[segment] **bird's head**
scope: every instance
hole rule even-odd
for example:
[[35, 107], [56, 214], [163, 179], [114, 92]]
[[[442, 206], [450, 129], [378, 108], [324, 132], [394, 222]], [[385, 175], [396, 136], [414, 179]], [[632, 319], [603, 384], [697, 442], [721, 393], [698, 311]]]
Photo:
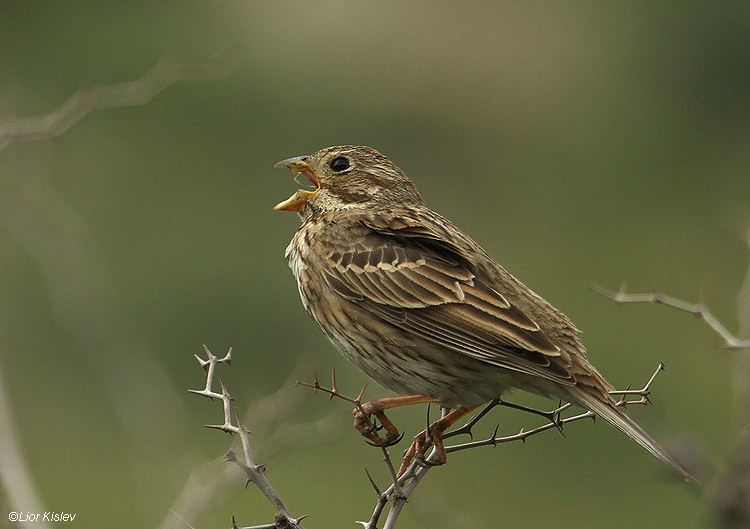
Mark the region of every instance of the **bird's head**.
[[424, 202], [411, 180], [394, 164], [386, 157], [372, 148], [363, 146], [335, 146], [320, 150], [313, 154], [290, 158], [277, 163], [275, 167], [286, 167], [296, 174], [305, 175], [312, 185], [310, 189], [299, 189], [288, 199], [276, 205], [273, 209], [298, 212], [303, 219], [309, 217], [316, 211], [339, 211], [357, 208], [369, 210], [381, 210], [403, 205], [420, 205]]

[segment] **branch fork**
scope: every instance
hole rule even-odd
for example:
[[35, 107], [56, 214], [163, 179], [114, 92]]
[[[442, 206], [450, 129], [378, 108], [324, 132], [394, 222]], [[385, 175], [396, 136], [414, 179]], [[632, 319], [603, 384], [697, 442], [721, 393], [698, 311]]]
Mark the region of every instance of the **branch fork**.
[[[250, 431], [244, 426], [238, 414], [235, 415], [236, 424], [232, 422], [232, 398], [224, 382], [220, 379], [221, 394], [213, 390], [216, 367], [220, 364], [231, 365], [232, 355], [231, 347], [223, 358], [214, 355], [204, 344], [203, 348], [207, 359], [194, 355], [199, 363], [206, 373], [206, 383], [204, 388], [200, 390], [187, 390], [192, 393], [212, 399], [220, 399], [223, 403], [223, 410], [224, 420], [223, 424], [205, 425], [209, 429], [219, 430], [231, 434], [238, 434], [243, 448], [244, 461], [238, 458], [234, 450], [229, 449], [225, 456], [225, 461], [236, 464], [246, 475], [245, 488], [252, 482], [258, 487], [277, 511], [274, 523], [269, 525], [258, 526], [244, 529], [260, 529], [264, 528], [279, 529], [303, 529], [299, 522], [306, 516], [297, 518], [293, 517], [279, 496], [268, 481], [265, 475], [266, 465], [256, 463], [251, 450], [249, 440]], [[237, 526], [233, 517], [233, 527]]]

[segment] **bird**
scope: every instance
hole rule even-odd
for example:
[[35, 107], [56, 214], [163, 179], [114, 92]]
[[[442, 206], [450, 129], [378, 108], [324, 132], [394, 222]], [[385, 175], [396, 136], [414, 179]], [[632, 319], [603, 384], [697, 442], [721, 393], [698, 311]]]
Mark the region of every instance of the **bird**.
[[[428, 464], [444, 464], [447, 458], [442, 435], [448, 428], [478, 407], [516, 389], [575, 404], [599, 416], [689, 481], [695, 479], [687, 469], [619, 408], [612, 396], [613, 386], [589, 363], [576, 326], [562, 313], [504, 269], [482, 247], [450, 221], [428, 207], [412, 181], [389, 158], [369, 146], [342, 145], [321, 149], [313, 154], [288, 158], [274, 165], [305, 176], [311, 184], [275, 206], [274, 210], [296, 212], [301, 222], [284, 254], [295, 277], [303, 306], [338, 351], [367, 376], [398, 395], [370, 400], [354, 408], [355, 426], [372, 445], [390, 446], [403, 437], [385, 414], [387, 409], [422, 403], [436, 403], [452, 410], [414, 438], [399, 472], [403, 472], [414, 456], [425, 465], [424, 449], [430, 438], [436, 449]], [[372, 415], [381, 423], [377, 428]]]

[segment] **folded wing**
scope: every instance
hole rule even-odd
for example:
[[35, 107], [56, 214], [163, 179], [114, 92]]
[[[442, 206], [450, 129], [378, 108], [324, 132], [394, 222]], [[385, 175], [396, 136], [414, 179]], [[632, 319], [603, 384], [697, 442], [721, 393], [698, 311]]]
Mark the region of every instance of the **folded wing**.
[[456, 250], [440, 243], [438, 236], [433, 238], [422, 230], [374, 231], [346, 251], [329, 254], [325, 275], [328, 285], [338, 294], [391, 324], [438, 346], [489, 364], [571, 385], [576, 381], [562, 352], [545, 334], [536, 323], [491, 286], [488, 278], [481, 277]]

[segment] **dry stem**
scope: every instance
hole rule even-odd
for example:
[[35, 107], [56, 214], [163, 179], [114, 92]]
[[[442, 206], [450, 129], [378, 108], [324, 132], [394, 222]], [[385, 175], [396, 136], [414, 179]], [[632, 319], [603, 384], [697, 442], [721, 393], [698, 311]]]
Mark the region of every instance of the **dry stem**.
[[659, 292], [635, 293], [627, 293], [625, 284], [616, 292], [589, 281], [587, 287], [594, 292], [613, 300], [616, 304], [631, 303], [647, 303], [662, 304], [694, 315], [702, 320], [723, 339], [725, 348], [735, 350], [750, 348], [750, 340], [741, 340], [728, 331], [724, 325], [715, 318], [703, 301], [696, 303], [690, 303], [678, 298]]
[[[562, 413], [573, 406], [569, 403], [561, 403], [555, 410], [545, 411], [510, 403], [498, 398], [489, 403], [462, 426], [445, 433], [443, 438], [447, 439], [464, 434], [472, 436], [472, 428], [495, 407], [502, 406], [544, 417], [548, 422], [538, 427], [527, 430], [521, 429], [518, 433], [502, 436], [498, 435], [499, 426], [496, 426], [492, 435], [486, 439], [446, 446], [447, 453], [517, 441], [525, 442], [529, 437], [551, 429], [556, 429], [562, 432], [563, 425], [588, 418], [595, 419], [595, 413], [588, 411], [563, 418]], [[382, 492], [366, 469], [366, 474], [377, 495], [377, 500], [369, 521], [357, 521], [366, 529], [377, 529], [377, 525], [385, 510], [386, 504], [391, 503], [382, 529], [394, 529], [398, 518], [408, 499], [425, 476], [432, 467], [428, 465], [420, 466], [415, 460], [402, 476], [398, 477], [386, 448], [381, 448], [384, 455], [384, 461], [391, 477], [391, 484]], [[658, 374], [665, 368], [661, 362], [643, 388], [612, 391], [612, 394], [620, 397], [616, 405], [624, 407], [630, 404], [645, 405], [650, 403], [649, 396], [651, 386]], [[341, 394], [335, 386], [335, 375], [332, 388], [325, 388], [319, 382], [316, 374], [313, 383], [297, 383], [327, 393], [331, 398], [335, 397], [356, 405], [360, 404], [364, 388], [356, 399]], [[426, 458], [427, 463], [436, 459], [434, 447]], [[442, 408], [442, 417], [448, 413], [448, 408]], [[432, 443], [428, 440], [425, 449], [431, 448]]]
[[213, 355], [204, 344], [205, 360], [196, 354], [195, 357], [206, 372], [206, 384], [203, 390], [189, 390], [190, 392], [213, 399], [221, 399], [223, 403], [224, 420], [223, 424], [206, 425], [207, 428], [215, 429], [229, 433], [239, 435], [243, 449], [244, 461], [239, 459], [233, 450], [228, 450], [225, 457], [226, 461], [233, 462], [243, 470], [246, 476], [246, 486], [251, 482], [255, 484], [272, 504], [278, 513], [274, 524], [259, 527], [285, 527], [291, 529], [303, 529], [299, 523], [304, 517], [294, 518], [288, 510], [280, 497], [269, 483], [265, 475], [265, 466], [255, 462], [251, 449], [248, 436], [250, 432], [242, 423], [238, 414], [236, 418], [237, 425], [232, 423], [231, 397], [224, 383], [220, 381], [221, 393], [214, 392], [213, 388], [216, 366], [221, 363], [231, 364], [231, 347], [223, 359]]
[[60, 136], [90, 113], [102, 109], [143, 105], [150, 101], [174, 82], [182, 80], [199, 80], [215, 78], [224, 75], [233, 69], [237, 61], [237, 57], [234, 48], [230, 48], [205, 61], [185, 62], [163, 59], [136, 81], [104, 85], [97, 85], [81, 88], [54, 110], [44, 115], [10, 119], [0, 122], [0, 152], [14, 141], [29, 141], [47, 139]]

